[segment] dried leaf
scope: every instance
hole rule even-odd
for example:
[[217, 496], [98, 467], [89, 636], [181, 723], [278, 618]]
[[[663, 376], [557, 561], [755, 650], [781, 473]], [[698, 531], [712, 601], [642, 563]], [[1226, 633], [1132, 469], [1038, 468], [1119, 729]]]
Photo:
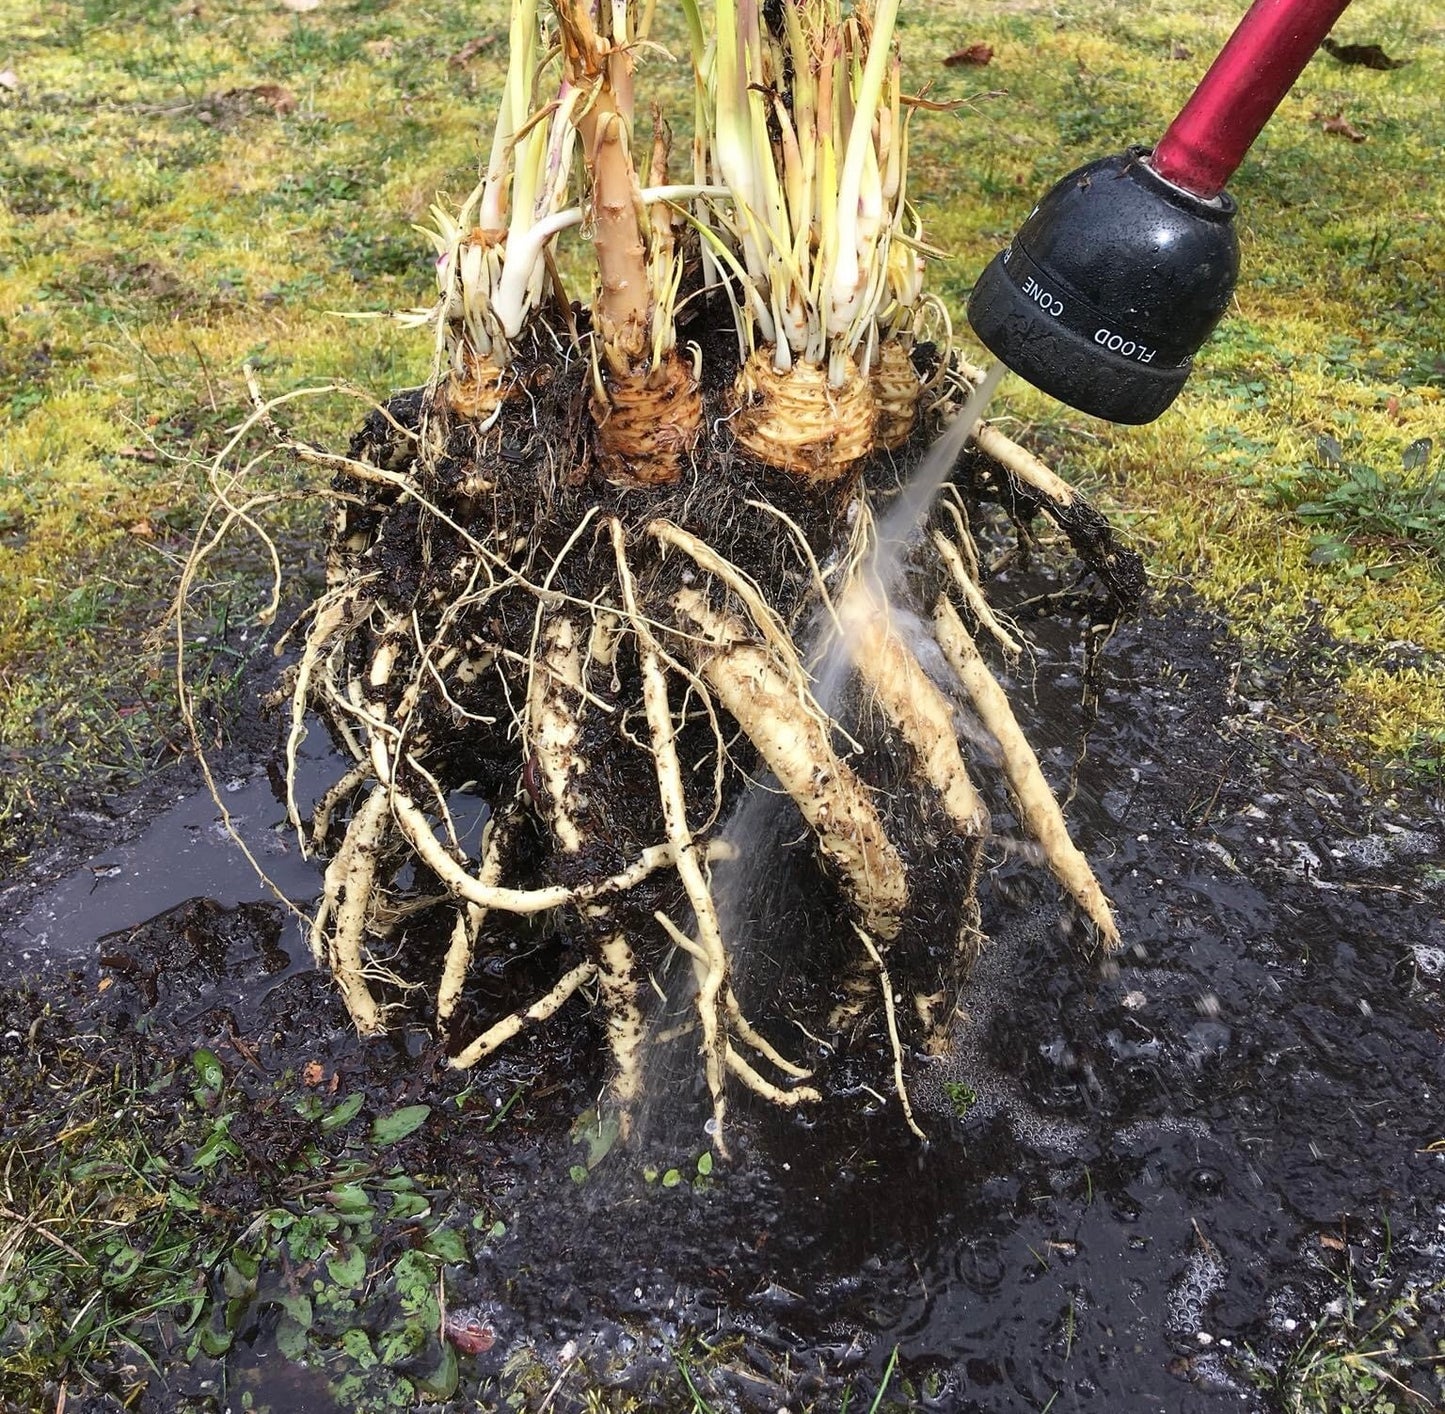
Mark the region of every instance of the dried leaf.
[[313, 1060], [308, 1062], [303, 1069], [302, 1079], [305, 1085], [313, 1087], [321, 1084], [325, 1076], [325, 1067], [318, 1061]]
[[1367, 137], [1338, 112], [1332, 115], [1317, 112], [1312, 115], [1312, 120], [1321, 122], [1323, 133], [1340, 135], [1355, 143], [1363, 143]]
[[11, 92], [18, 90], [19, 80], [13, 69], [7, 68], [0, 71], [0, 87]]
[[1410, 61], [1391, 59], [1378, 44], [1356, 44], [1342, 45], [1326, 37], [1320, 46], [1342, 64], [1362, 66], [1381, 71], [1388, 71], [1403, 67]]
[[127, 527], [127, 533], [134, 537], [144, 539], [153, 539], [156, 534], [155, 527], [148, 518], [144, 518]]
[[943, 61], [944, 67], [975, 66], [987, 66], [991, 61], [994, 54], [993, 46], [983, 42], [974, 42], [947, 56]]
[[302, 13], [313, 11], [319, 7], [321, 0], [281, 0], [282, 5], [293, 12]]
[[474, 38], [468, 41], [448, 59], [448, 63], [453, 67], [463, 67], [476, 57], [486, 52], [495, 46], [500, 36], [498, 32], [494, 31], [485, 35]]
[[246, 88], [230, 90], [230, 96], [252, 98], [269, 107], [279, 116], [293, 111], [297, 105], [296, 97], [283, 86], [273, 83], [263, 83]]

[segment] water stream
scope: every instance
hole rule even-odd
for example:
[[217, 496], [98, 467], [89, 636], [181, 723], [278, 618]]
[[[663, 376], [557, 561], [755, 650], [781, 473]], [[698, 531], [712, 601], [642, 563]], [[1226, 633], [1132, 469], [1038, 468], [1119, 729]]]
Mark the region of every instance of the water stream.
[[857, 638], [876, 604], [907, 612], [907, 606], [898, 603], [899, 582], [909, 550], [927, 522], [938, 495], [986, 411], [1007, 370], [1002, 362], [995, 363], [970, 393], [961, 409], [931, 446], [876, 527], [871, 559], [849, 594], [859, 596], [855, 602], [842, 605], [841, 634], [829, 617], [820, 614], [810, 647], [817, 702], [824, 711], [833, 716], [851, 674]]

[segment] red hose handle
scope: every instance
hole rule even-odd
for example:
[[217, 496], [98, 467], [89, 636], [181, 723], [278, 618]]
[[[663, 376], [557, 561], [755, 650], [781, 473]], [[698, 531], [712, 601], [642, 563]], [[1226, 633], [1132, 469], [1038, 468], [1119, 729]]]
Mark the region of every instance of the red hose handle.
[[1159, 175], [1203, 199], [1217, 196], [1350, 0], [1255, 0], [1195, 91], [1156, 146], [1150, 164]]

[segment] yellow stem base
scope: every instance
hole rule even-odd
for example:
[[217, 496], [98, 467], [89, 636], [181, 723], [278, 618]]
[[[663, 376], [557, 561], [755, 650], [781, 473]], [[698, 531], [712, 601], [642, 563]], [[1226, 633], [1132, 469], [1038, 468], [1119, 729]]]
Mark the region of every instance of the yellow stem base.
[[605, 397], [594, 392], [591, 405], [602, 475], [613, 484], [632, 487], [672, 485], [680, 480], [684, 465], [696, 445], [702, 422], [702, 395], [689, 365], [673, 352], [649, 372], [634, 377], [603, 374]]
[[732, 425], [737, 442], [756, 460], [822, 484], [836, 481], [873, 450], [876, 443], [877, 407], [871, 383], [849, 362], [842, 386], [831, 386], [825, 368], [799, 362], [781, 374], [773, 367], [771, 349], [755, 350], [740, 370], [734, 385], [735, 416]]

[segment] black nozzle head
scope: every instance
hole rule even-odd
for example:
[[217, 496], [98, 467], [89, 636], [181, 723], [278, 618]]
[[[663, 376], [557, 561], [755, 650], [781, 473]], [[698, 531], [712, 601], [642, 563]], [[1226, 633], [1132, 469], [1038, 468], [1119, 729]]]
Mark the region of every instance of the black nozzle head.
[[1114, 422], [1136, 424], [1153, 421], [1172, 403], [1189, 375], [1193, 358], [1228, 306], [1238, 272], [1238, 243], [1233, 227], [1236, 204], [1226, 195], [1204, 200], [1160, 178], [1147, 164], [1147, 149], [1136, 148], [1082, 167], [1059, 182], [1035, 208], [1008, 248], [993, 260], [975, 285], [966, 311], [981, 341], [1008, 367], [1045, 392], [1079, 410]]

